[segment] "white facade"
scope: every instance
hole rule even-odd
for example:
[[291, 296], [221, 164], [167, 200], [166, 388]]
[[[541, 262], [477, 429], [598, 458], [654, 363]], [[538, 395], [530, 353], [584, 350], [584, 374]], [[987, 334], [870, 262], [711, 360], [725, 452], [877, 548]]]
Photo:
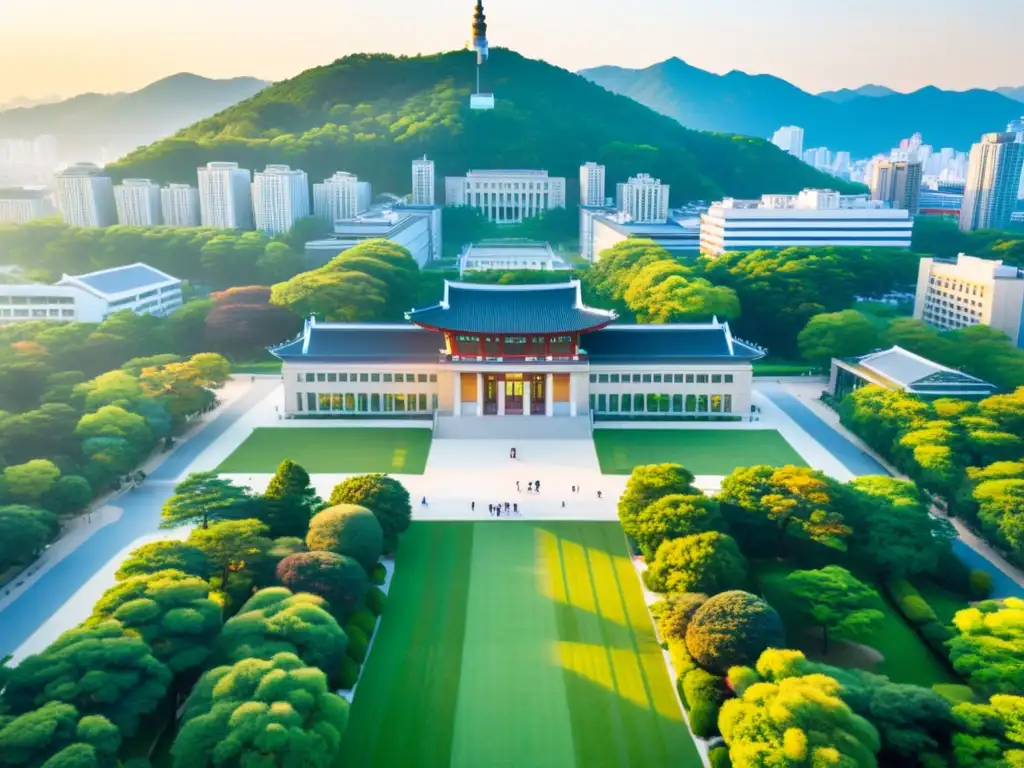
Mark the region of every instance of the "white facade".
[[425, 156], [412, 161], [412, 188], [411, 201], [413, 205], [422, 205], [433, 206], [435, 201], [435, 182], [434, 163]]
[[618, 211], [638, 223], [664, 223], [668, 217], [669, 203], [669, 185], [662, 184], [659, 179], [655, 179], [647, 174], [640, 174], [635, 177], [630, 177], [627, 182], [617, 184], [616, 199]]
[[518, 242], [486, 241], [468, 246], [459, 257], [459, 272], [460, 276], [469, 271], [499, 270], [503, 271], [522, 270], [571, 270], [572, 266], [555, 254], [549, 243], [533, 242]]
[[272, 235], [283, 234], [291, 230], [296, 221], [309, 216], [309, 187], [307, 174], [303, 171], [284, 165], [268, 165], [264, 171], [256, 173], [252, 189], [255, 228], [259, 231]]
[[605, 192], [606, 184], [606, 171], [605, 166], [592, 162], [588, 162], [580, 167], [580, 206], [603, 206], [606, 202]]
[[160, 187], [148, 179], [125, 179], [122, 184], [114, 187], [115, 204], [119, 223], [126, 226], [155, 226], [163, 223]]
[[313, 267], [325, 264], [335, 256], [367, 240], [382, 238], [400, 245], [408, 250], [419, 266], [424, 267], [428, 262], [441, 258], [442, 233], [441, 206], [400, 206], [392, 208], [382, 206], [371, 210], [364, 215], [334, 222], [334, 235], [325, 239], [307, 242], [305, 246], [305, 255]]
[[71, 166], [55, 176], [55, 185], [59, 209], [66, 223], [73, 226], [88, 227], [103, 227], [115, 224], [117, 220], [111, 178], [102, 175], [102, 171], [95, 165], [90, 163], [82, 163]]
[[343, 172], [336, 172], [333, 176], [319, 183], [313, 185], [314, 215], [329, 222], [333, 225], [335, 221], [354, 218], [360, 213], [358, 194], [358, 178], [354, 174]]
[[985, 134], [980, 142], [972, 146], [966, 179], [964, 198], [960, 218], [960, 230], [965, 231], [1006, 228], [1016, 204], [1024, 163], [1024, 145], [1014, 132]]
[[794, 156], [802, 159], [803, 155], [803, 150], [804, 132], [803, 128], [796, 126], [784, 126], [776, 131], [771, 140], [774, 145]]
[[1024, 348], [1024, 271], [996, 260], [990, 260], [959, 254], [955, 262], [926, 258], [920, 261], [914, 312], [914, 317], [942, 330], [958, 329], [980, 324], [988, 325], [1007, 334], [1015, 345]]
[[483, 212], [489, 221], [501, 223], [518, 223], [528, 218], [540, 215], [547, 210], [565, 207], [565, 179], [561, 177], [549, 177], [546, 170], [472, 170], [464, 177], [445, 177], [446, 206], [471, 206]]
[[225, 162], [211, 162], [197, 170], [198, 186], [202, 226], [227, 229], [251, 229], [253, 225], [253, 210], [251, 194], [251, 176], [249, 170], [239, 168], [237, 163]]
[[161, 190], [161, 206], [164, 223], [169, 226], [182, 227], [198, 227], [201, 223], [200, 200], [198, 188], [184, 184], [170, 184]]
[[46, 190], [38, 188], [0, 188], [0, 223], [13, 223], [18, 224], [52, 215], [55, 211]]
[[730, 198], [714, 203], [701, 218], [700, 251], [711, 255], [762, 248], [783, 248], [795, 246], [846, 246], [910, 248], [913, 223], [908, 211], [884, 208], [881, 202], [867, 200], [865, 196], [843, 196], [832, 190], [805, 189], [798, 195], [764, 195], [761, 200], [737, 200]]

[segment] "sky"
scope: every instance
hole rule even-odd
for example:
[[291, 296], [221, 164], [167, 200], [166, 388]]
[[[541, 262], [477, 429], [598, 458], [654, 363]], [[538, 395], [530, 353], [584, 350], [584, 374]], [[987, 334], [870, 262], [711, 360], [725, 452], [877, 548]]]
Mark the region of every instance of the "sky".
[[[673, 56], [719, 74], [733, 69], [777, 75], [811, 92], [876, 82], [905, 92], [930, 84], [949, 89], [1024, 85], [1024, 1], [1008, 0], [725, 0], [485, 0], [490, 43], [573, 70], [605, 64], [640, 68]], [[73, 0], [0, 0], [0, 99], [132, 90], [182, 70], [212, 77], [253, 76], [277, 81], [351, 53], [371, 51], [410, 55], [462, 48], [469, 38], [473, 0]]]

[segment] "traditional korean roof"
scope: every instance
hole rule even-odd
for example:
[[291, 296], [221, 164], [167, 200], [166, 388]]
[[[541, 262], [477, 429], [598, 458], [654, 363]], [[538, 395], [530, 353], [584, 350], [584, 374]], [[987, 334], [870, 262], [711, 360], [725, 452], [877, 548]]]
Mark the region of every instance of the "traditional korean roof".
[[375, 363], [380, 362], [437, 362], [444, 343], [443, 335], [408, 324], [321, 323], [309, 320], [302, 335], [294, 340], [271, 349], [271, 353], [283, 361]]
[[579, 280], [543, 285], [486, 285], [445, 281], [444, 298], [438, 304], [409, 312], [405, 316], [412, 322], [428, 329], [477, 334], [538, 334], [571, 333], [598, 329], [610, 323], [617, 317], [614, 312], [588, 307], [582, 303]]
[[677, 361], [691, 361], [703, 359], [749, 361], [765, 356], [763, 351], [732, 336], [728, 324], [715, 320], [710, 323], [651, 325], [612, 325], [595, 332], [582, 334], [580, 344], [592, 364], [647, 363]]

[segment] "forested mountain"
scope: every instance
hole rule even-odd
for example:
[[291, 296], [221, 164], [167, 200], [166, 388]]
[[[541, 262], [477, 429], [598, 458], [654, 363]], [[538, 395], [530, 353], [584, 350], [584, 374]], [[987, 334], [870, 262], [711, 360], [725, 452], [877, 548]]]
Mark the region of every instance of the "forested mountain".
[[1018, 87], [1000, 87], [995, 89], [996, 92], [1009, 98], [1019, 102], [1024, 102], [1024, 86]]
[[473, 52], [459, 51], [427, 56], [353, 55], [273, 85], [252, 98], [179, 132], [176, 136], [138, 150], [108, 168], [115, 177], [142, 176], [160, 180], [195, 183], [195, 168], [212, 160], [235, 161], [255, 171], [268, 163], [286, 163], [304, 170], [316, 181], [343, 169], [371, 182], [376, 190], [405, 194], [410, 188], [410, 161], [426, 153], [435, 161], [439, 198], [445, 175], [461, 175], [474, 168], [540, 168], [568, 179], [568, 202], [576, 201], [579, 165], [589, 159], [607, 164], [609, 184], [638, 172], [648, 172], [672, 185], [672, 201], [795, 191], [808, 186], [835, 186], [837, 181], [806, 166], [761, 139], [703, 133], [687, 129], [625, 97], [615, 95], [573, 73], [504, 49], [493, 49], [483, 71], [483, 88], [496, 94], [494, 111], [470, 111], [468, 101], [475, 77]]
[[867, 93], [848, 92], [839, 96], [840, 103], [826, 94], [812, 95], [782, 79], [768, 75], [751, 75], [737, 70], [718, 76], [673, 58], [644, 69], [631, 69], [609, 66], [583, 70], [580, 74], [612, 91], [634, 99], [694, 129], [729, 132], [768, 137], [782, 125], [799, 125], [805, 129], [804, 147], [828, 146], [834, 150], [848, 150], [857, 158], [887, 151], [902, 139], [920, 131], [928, 144], [965, 150], [984, 133], [1004, 130], [1009, 121], [1021, 115], [1021, 104], [999, 93], [976, 89], [962, 92], [946, 91], [930, 86], [907, 94], [893, 93], [886, 95], [869, 85]]
[[871, 84], [867, 84], [854, 89], [843, 88], [831, 91], [824, 91], [817, 94], [819, 97], [824, 98], [837, 103], [844, 103], [858, 97], [876, 97], [894, 95], [899, 93], [885, 86]]

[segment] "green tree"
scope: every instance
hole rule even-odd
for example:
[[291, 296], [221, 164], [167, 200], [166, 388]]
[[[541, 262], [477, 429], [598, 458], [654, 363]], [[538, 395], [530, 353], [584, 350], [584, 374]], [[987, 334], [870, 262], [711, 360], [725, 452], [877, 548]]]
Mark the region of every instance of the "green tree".
[[367, 573], [358, 562], [351, 558], [327, 551], [296, 552], [282, 559], [277, 565], [276, 574], [281, 583], [294, 592], [306, 592], [318, 595], [327, 600], [337, 614], [344, 616], [351, 615], [363, 605], [369, 585]]
[[207, 580], [215, 571], [209, 559], [201, 549], [181, 541], [169, 540], [148, 543], [132, 551], [128, 558], [122, 563], [115, 576], [120, 581], [131, 577], [148, 575], [165, 570], [175, 570]]
[[1019, 559], [1024, 557], [1024, 476], [987, 479], [982, 480], [973, 487], [972, 497], [978, 508], [978, 518], [991, 538], [1004, 541], [1010, 546]]
[[279, 466], [274, 476], [270, 481], [263, 495], [263, 504], [264, 512], [261, 518], [268, 524], [272, 537], [291, 536], [305, 537], [314, 509], [321, 503], [306, 471], [290, 459], [286, 459]]
[[196, 522], [206, 529], [211, 521], [243, 518], [254, 512], [255, 504], [247, 489], [238, 487], [230, 480], [219, 477], [215, 471], [193, 472], [175, 486], [174, 493], [163, 505], [161, 527], [168, 528]]
[[663, 541], [713, 531], [724, 531], [726, 526], [717, 501], [702, 494], [698, 495], [671, 494], [663, 497], [641, 510], [632, 523], [633, 537], [645, 558], [650, 560]]
[[372, 321], [383, 319], [387, 307], [386, 286], [382, 281], [358, 271], [340, 272], [326, 272], [315, 271], [301, 273], [288, 281], [273, 285], [271, 303], [286, 308], [300, 316], [314, 315], [324, 320], [349, 322]]
[[263, 282], [270, 284], [285, 281], [304, 270], [302, 256], [294, 251], [289, 245], [283, 242], [274, 241], [267, 243], [263, 254], [255, 263]]
[[832, 358], [848, 358], [863, 355], [879, 347], [880, 343], [879, 333], [875, 324], [866, 316], [855, 310], [844, 310], [834, 313], [822, 313], [811, 318], [798, 337], [798, 344], [801, 355], [804, 359], [822, 366], [828, 366]]
[[116, 768], [118, 764], [117, 755], [122, 739], [120, 730], [107, 719], [98, 715], [81, 717], [75, 706], [57, 701], [50, 701], [39, 708], [15, 717], [0, 717], [0, 755], [4, 755], [4, 765], [13, 768], [71, 767], [92, 768]]
[[658, 592], [703, 592], [712, 594], [746, 586], [748, 579], [746, 561], [735, 542], [730, 536], [714, 531], [663, 541], [644, 575], [644, 580], [649, 589]]
[[673, 641], [684, 642], [687, 628], [695, 612], [708, 600], [708, 595], [701, 593], [670, 593], [661, 601], [651, 606], [651, 611], [656, 619], [659, 635], [664, 642]]
[[1024, 599], [1011, 597], [1001, 601], [989, 600], [957, 612], [954, 618], [954, 624], [959, 634], [949, 641], [950, 660], [957, 672], [969, 678], [972, 685], [990, 694], [1001, 693], [1016, 694], [1024, 689]]
[[6, 491], [15, 500], [27, 502], [37, 502], [54, 487], [60, 476], [60, 471], [52, 461], [41, 459], [34, 459], [24, 464], [6, 467], [3, 471], [3, 479]]
[[1024, 696], [994, 695], [987, 703], [959, 703], [953, 710], [960, 732], [953, 734], [954, 762], [956, 768], [1000, 768], [1024, 764], [1024, 733], [1020, 727], [1024, 717]]
[[229, 572], [244, 570], [252, 571], [261, 565], [271, 547], [271, 541], [266, 536], [268, 529], [261, 521], [254, 519], [243, 519], [239, 520], [220, 520], [204, 528], [196, 528], [189, 535], [187, 543], [205, 554], [211, 565], [221, 572], [221, 589], [227, 589]]
[[92, 487], [85, 478], [75, 475], [66, 475], [59, 478], [50, 490], [42, 497], [41, 502], [46, 508], [59, 514], [70, 514], [79, 512], [87, 507], [92, 500], [94, 495]]
[[847, 569], [832, 565], [817, 570], [793, 571], [786, 578], [786, 587], [794, 601], [794, 608], [808, 620], [819, 626], [822, 632], [822, 651], [827, 654], [829, 637], [850, 640], [861, 640], [880, 630], [885, 618], [880, 608], [881, 600], [876, 591], [857, 579]]
[[698, 496], [701, 492], [693, 486], [694, 475], [678, 464], [637, 465], [633, 470], [618, 504], [618, 515], [624, 531], [629, 536], [635, 538], [641, 533], [638, 520], [645, 509], [663, 497], [671, 495]]
[[381, 555], [383, 547], [383, 535], [380, 523], [370, 510], [354, 504], [340, 504], [328, 508], [316, 514], [310, 522], [306, 541], [307, 547], [311, 550], [328, 551], [353, 558], [368, 572], [374, 567]]
[[94, 437], [119, 437], [125, 439], [134, 451], [140, 452], [152, 445], [152, 434], [143, 417], [130, 412], [119, 406], [107, 405], [92, 413], [87, 413], [81, 418], [75, 431], [76, 436], [84, 440]]
[[752, 664], [766, 648], [785, 647], [785, 634], [779, 614], [763, 599], [747, 592], [736, 590], [721, 593], [710, 598], [696, 610], [686, 630], [686, 647], [690, 654], [702, 667], [722, 675], [731, 667]]
[[0, 505], [0, 567], [5, 569], [18, 562], [23, 562], [35, 557], [56, 534], [59, 528], [59, 522], [53, 513], [43, 509], [20, 505]]
[[368, 508], [374, 515], [380, 524], [383, 534], [384, 552], [393, 553], [397, 550], [399, 535], [408, 529], [411, 522], [412, 511], [409, 493], [400, 482], [384, 474], [366, 474], [351, 477], [336, 485], [332, 491], [329, 502], [332, 507], [341, 504], [353, 504]]

